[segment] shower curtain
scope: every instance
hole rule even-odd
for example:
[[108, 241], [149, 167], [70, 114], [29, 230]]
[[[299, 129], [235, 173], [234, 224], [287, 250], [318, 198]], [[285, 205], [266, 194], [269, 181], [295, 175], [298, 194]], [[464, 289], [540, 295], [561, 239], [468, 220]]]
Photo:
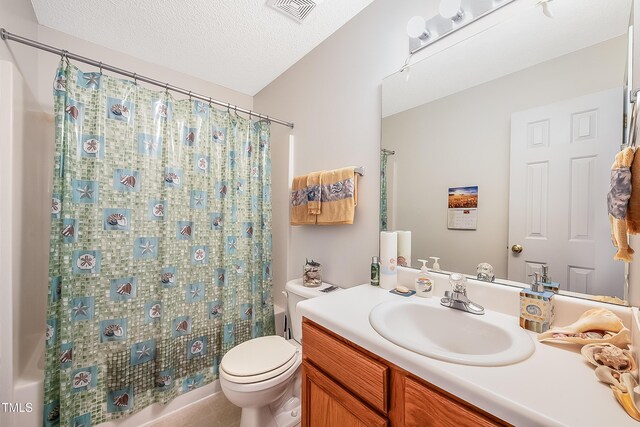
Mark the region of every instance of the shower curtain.
[[113, 78], [97, 72], [84, 72], [63, 60], [54, 79], [56, 141], [50, 249], [49, 303], [46, 332], [46, 363], [44, 425], [88, 426], [130, 414], [156, 402], [163, 402], [217, 379], [219, 362], [226, 351], [247, 339], [275, 333], [271, 290], [271, 219], [269, 123], [243, 119], [236, 114], [212, 108], [208, 103], [190, 99], [176, 100], [166, 91], [153, 91], [139, 86], [134, 82]]
[[388, 209], [387, 178], [386, 180], [388, 158], [388, 154], [381, 150], [380, 178], [380, 231], [386, 231], [388, 226]]

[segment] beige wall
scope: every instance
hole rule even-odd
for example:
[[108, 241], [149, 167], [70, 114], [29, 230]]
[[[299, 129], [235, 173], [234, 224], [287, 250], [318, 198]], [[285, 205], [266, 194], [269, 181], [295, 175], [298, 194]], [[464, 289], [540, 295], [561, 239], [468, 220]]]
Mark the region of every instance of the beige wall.
[[[300, 277], [305, 258], [313, 258], [323, 264], [324, 280], [346, 287], [368, 282], [371, 257], [378, 254], [379, 204], [379, 163], [381, 100], [381, 83], [383, 78], [399, 70], [408, 54], [407, 22], [413, 15], [434, 16], [437, 12], [439, 0], [377, 0], [255, 96], [254, 103], [256, 110], [295, 122], [295, 146], [293, 154], [289, 152], [287, 141], [289, 130], [276, 127], [273, 132], [274, 228], [274, 295], [283, 301], [280, 291], [287, 279]], [[292, 169], [295, 176], [315, 170], [335, 168], [348, 165], [366, 166], [366, 176], [359, 181], [359, 204], [354, 225], [324, 227], [316, 226], [288, 227], [288, 169]], [[522, 0], [508, 5], [491, 15], [461, 30], [414, 56], [413, 61], [429, 56], [523, 9], [534, 6], [533, 0]]]
[[[382, 122], [382, 146], [397, 152], [388, 162], [395, 162], [395, 181], [391, 186], [397, 191], [389, 200], [395, 214], [391, 223], [394, 228], [412, 231], [412, 255], [414, 267], [420, 265], [415, 259], [439, 255], [442, 269], [475, 275], [477, 263], [488, 262], [493, 265], [497, 277], [507, 278], [509, 168], [510, 162], [510, 121], [512, 113], [624, 85], [626, 66], [627, 39], [625, 35], [529, 68], [386, 118]], [[448, 187], [479, 185], [479, 216], [477, 230], [447, 230], [447, 193]]]

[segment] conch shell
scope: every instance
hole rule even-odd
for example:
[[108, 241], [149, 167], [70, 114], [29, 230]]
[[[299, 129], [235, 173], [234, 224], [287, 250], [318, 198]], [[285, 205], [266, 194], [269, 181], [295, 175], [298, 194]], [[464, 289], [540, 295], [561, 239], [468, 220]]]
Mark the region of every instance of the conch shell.
[[582, 314], [578, 320], [572, 324], [565, 327], [552, 328], [546, 332], [539, 335], [538, 340], [542, 342], [547, 341], [551, 342], [577, 344], [583, 345], [590, 344], [600, 344], [609, 343], [621, 348], [627, 348], [630, 343], [630, 330], [625, 327], [620, 318], [610, 311], [605, 309], [591, 309]]
[[[640, 421], [640, 414], [637, 388], [637, 383], [633, 376], [629, 373], [622, 373], [620, 377], [620, 387], [611, 384], [611, 388], [616, 399], [629, 415], [637, 421]], [[622, 391], [623, 387], [626, 391]]]
[[620, 373], [627, 372], [635, 373], [636, 369], [636, 363], [632, 354], [631, 351], [621, 349], [611, 344], [606, 343], [604, 344], [589, 344], [582, 347], [581, 352], [586, 359], [596, 367], [604, 366]]

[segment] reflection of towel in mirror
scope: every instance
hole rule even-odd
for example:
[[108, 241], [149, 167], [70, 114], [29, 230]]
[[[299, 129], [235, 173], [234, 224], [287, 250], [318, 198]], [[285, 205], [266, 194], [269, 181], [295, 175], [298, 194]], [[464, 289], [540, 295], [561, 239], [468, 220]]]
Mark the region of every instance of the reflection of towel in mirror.
[[307, 207], [310, 214], [319, 215], [321, 212], [321, 186], [322, 182], [321, 177], [322, 171], [318, 171], [316, 172], [311, 172], [307, 177], [307, 196], [308, 200]]
[[357, 175], [354, 171], [354, 166], [350, 167], [323, 172], [321, 177], [322, 205], [321, 212], [318, 216], [318, 224], [326, 225], [343, 224], [353, 224], [357, 202]]
[[298, 225], [315, 224], [317, 216], [309, 213], [307, 205], [308, 201], [307, 192], [307, 176], [294, 177], [290, 197], [290, 225]]
[[640, 234], [640, 155], [634, 157], [631, 167], [631, 195], [629, 200], [626, 221], [629, 234]]
[[614, 256], [614, 260], [620, 260], [631, 263], [634, 250], [628, 245], [627, 224], [626, 220], [628, 203], [631, 196], [631, 172], [630, 168], [634, 159], [634, 148], [628, 147], [618, 153], [612, 166], [611, 175], [611, 183], [607, 196], [607, 200], [611, 231], [613, 245], [619, 249]]

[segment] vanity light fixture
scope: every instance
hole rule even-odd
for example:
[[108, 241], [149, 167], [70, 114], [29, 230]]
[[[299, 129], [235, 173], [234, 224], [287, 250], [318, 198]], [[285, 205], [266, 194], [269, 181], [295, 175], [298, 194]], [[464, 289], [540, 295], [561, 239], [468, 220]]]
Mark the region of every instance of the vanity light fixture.
[[[407, 32], [409, 36], [409, 49], [411, 54], [415, 53], [438, 40], [510, 3], [515, 0], [441, 0], [439, 7], [439, 14], [428, 19], [419, 16], [415, 16], [410, 19], [407, 25]], [[548, 12], [547, 2], [552, 0], [539, 0], [546, 15]]]

